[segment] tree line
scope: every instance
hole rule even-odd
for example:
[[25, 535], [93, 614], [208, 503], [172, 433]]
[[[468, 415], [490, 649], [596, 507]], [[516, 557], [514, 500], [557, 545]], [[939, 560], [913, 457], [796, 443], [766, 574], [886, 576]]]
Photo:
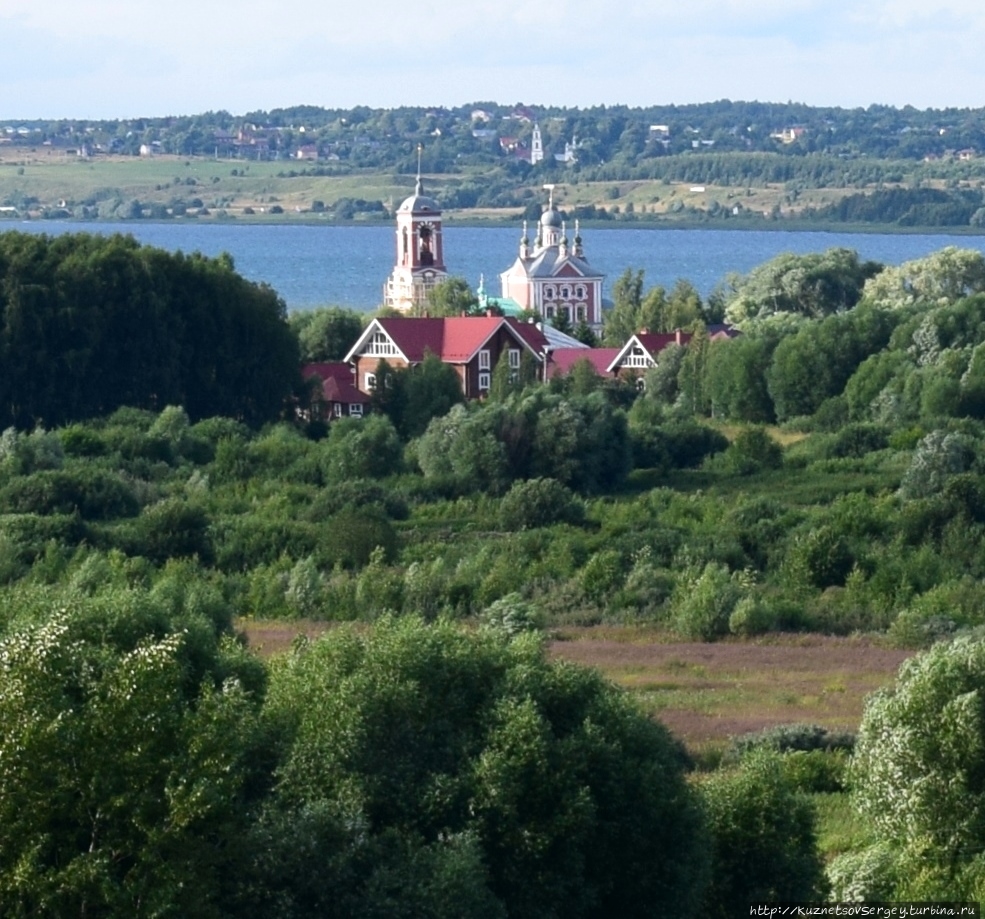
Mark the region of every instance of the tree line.
[[150, 408], [179, 403], [196, 419], [224, 413], [255, 425], [279, 416], [297, 378], [298, 345], [286, 324], [286, 306], [270, 287], [249, 283], [235, 272], [231, 257], [174, 254], [138, 244], [132, 237], [73, 234], [55, 236], [7, 232], [0, 237], [0, 427], [53, 425], [106, 414], [123, 405]]

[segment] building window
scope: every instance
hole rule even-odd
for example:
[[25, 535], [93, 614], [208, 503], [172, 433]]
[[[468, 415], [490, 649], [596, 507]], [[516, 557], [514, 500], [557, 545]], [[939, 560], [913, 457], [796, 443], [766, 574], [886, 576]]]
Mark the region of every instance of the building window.
[[512, 369], [519, 369], [521, 361], [521, 353], [519, 349], [508, 349], [508, 357], [509, 367]]
[[546, 307], [546, 314], [547, 318], [555, 318], [555, 307], [552, 305]]
[[479, 373], [478, 382], [479, 391], [486, 391], [490, 390], [491, 376], [489, 372]]
[[653, 361], [642, 346], [634, 344], [624, 360], [623, 365], [627, 367], [642, 368], [647, 368], [653, 365]]
[[399, 354], [398, 350], [388, 336], [383, 331], [377, 331], [373, 335], [369, 343], [368, 347], [363, 353], [369, 356], [395, 356]]
[[570, 288], [566, 285], [561, 288], [561, 298], [566, 299], [570, 297]]
[[544, 288], [544, 295], [546, 299], [554, 299], [555, 295], [555, 288], [549, 285]]
[[490, 352], [489, 349], [483, 349], [479, 351], [479, 370], [490, 370], [491, 366]]
[[349, 405], [349, 415], [355, 417], [363, 417], [363, 405], [360, 403], [353, 403]]
[[584, 299], [586, 294], [586, 289], [584, 285], [578, 285], [576, 288], [576, 297], [579, 299]]
[[375, 373], [367, 372], [364, 376], [364, 391], [370, 393], [376, 391], [376, 377]]
[[332, 413], [334, 417], [338, 418], [342, 417], [342, 403], [335, 403], [333, 406]]
[[585, 321], [586, 317], [586, 307], [583, 305], [578, 305], [576, 308], [576, 314], [578, 322]]
[[641, 393], [645, 392], [646, 385], [646, 381], [644, 376], [640, 376], [636, 378], [635, 384], [637, 392]]

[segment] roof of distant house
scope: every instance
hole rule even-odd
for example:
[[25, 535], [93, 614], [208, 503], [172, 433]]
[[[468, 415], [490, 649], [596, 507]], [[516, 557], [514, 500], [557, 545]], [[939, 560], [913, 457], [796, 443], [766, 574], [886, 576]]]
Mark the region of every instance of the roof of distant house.
[[550, 357], [549, 376], [553, 377], [568, 374], [579, 361], [587, 361], [599, 376], [608, 375], [610, 366], [619, 352], [620, 348], [588, 348], [583, 346], [579, 348], [559, 348], [552, 351]]

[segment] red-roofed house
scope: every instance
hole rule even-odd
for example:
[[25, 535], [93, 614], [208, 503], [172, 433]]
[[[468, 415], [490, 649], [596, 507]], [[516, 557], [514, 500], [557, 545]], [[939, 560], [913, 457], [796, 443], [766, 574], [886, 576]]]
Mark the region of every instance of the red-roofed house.
[[349, 417], [362, 417], [371, 399], [354, 385], [352, 368], [347, 363], [331, 362], [306, 364], [302, 366], [302, 378], [308, 380], [315, 378], [321, 382], [321, 388], [313, 393], [311, 412], [313, 420], [329, 421], [334, 418]]
[[607, 369], [611, 373], [620, 376], [641, 376], [650, 368], [656, 365], [658, 353], [671, 344], [684, 345], [690, 341], [692, 334], [678, 329], [671, 333], [651, 333], [644, 330], [630, 337], [626, 344], [619, 350]]
[[478, 317], [422, 318], [398, 317], [373, 320], [344, 359], [354, 366], [356, 385], [364, 393], [372, 392], [375, 385], [375, 371], [380, 360], [384, 360], [393, 368], [411, 367], [421, 363], [429, 352], [455, 368], [460, 378], [464, 395], [468, 398], [482, 397], [489, 391], [493, 369], [502, 357], [509, 361], [510, 368], [519, 372], [523, 353], [527, 352], [540, 367], [548, 341], [536, 326], [506, 317], [486, 316]]
[[604, 378], [616, 376], [608, 369], [621, 349], [617, 348], [558, 348], [550, 351], [548, 373], [549, 378], [567, 375], [578, 362], [584, 360], [588, 362], [599, 376]]

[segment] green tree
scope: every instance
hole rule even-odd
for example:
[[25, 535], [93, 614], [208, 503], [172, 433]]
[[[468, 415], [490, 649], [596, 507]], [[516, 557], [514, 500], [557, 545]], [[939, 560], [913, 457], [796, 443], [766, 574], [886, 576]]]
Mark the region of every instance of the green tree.
[[781, 759], [774, 754], [758, 753], [747, 758], [736, 771], [720, 771], [701, 784], [712, 844], [711, 880], [700, 913], [710, 919], [727, 919], [748, 913], [750, 904], [774, 902], [815, 902], [823, 899], [826, 889], [822, 860], [817, 847], [815, 815], [809, 799], [794, 788], [785, 776]]
[[850, 309], [859, 301], [865, 282], [882, 267], [872, 262], [860, 262], [856, 251], [840, 248], [834, 248], [821, 253], [803, 255], [783, 254], [755, 268], [746, 276], [731, 279], [732, 293], [726, 306], [726, 318], [731, 324], [743, 326], [751, 320], [761, 320], [774, 314], [789, 313], [815, 318]]
[[404, 404], [401, 420], [401, 432], [405, 438], [416, 437], [423, 433], [432, 418], [445, 415], [455, 405], [464, 401], [461, 380], [455, 369], [429, 352], [421, 363], [407, 372], [403, 380]]
[[950, 246], [923, 258], [907, 262], [897, 267], [886, 267], [865, 283], [864, 296], [867, 302], [881, 309], [897, 310], [916, 304], [939, 306], [952, 304], [964, 297], [985, 291], [985, 256], [975, 250], [965, 250]]
[[[872, 696], [866, 705], [850, 769], [853, 801], [879, 840], [895, 848], [900, 855], [902, 884], [895, 893], [906, 894], [908, 884], [918, 888], [937, 878], [944, 890], [957, 897], [969, 893], [968, 884], [980, 892], [985, 882], [979, 856], [985, 845], [985, 714], [985, 642], [965, 636], [937, 646], [903, 663], [894, 686]], [[970, 868], [977, 877], [962, 879], [962, 873]]]
[[236, 654], [221, 651], [209, 629], [186, 619], [183, 628], [168, 628], [160, 610], [133, 594], [117, 592], [98, 601], [75, 596], [72, 613], [54, 614], [42, 624], [11, 633], [0, 642], [0, 662], [5, 684], [0, 705], [0, 897], [6, 915], [152, 915], [222, 916], [237, 873], [248, 869], [247, 854], [241, 846], [257, 763], [264, 759], [258, 733], [258, 702], [236, 675]]
[[424, 309], [431, 317], [452, 317], [473, 314], [478, 308], [478, 298], [466, 280], [460, 277], [449, 277], [436, 284], [428, 294], [427, 303]]
[[609, 346], [621, 346], [634, 334], [639, 331], [640, 310], [643, 296], [643, 269], [634, 271], [628, 268], [616, 281], [613, 288], [613, 306], [605, 316], [604, 341]]
[[352, 310], [336, 307], [323, 307], [312, 310], [292, 312], [287, 321], [299, 339], [300, 359], [304, 362], [322, 362], [341, 361], [363, 332], [365, 315]]
[[[474, 840], [478, 856], [469, 875], [515, 918], [690, 915], [704, 880], [705, 851], [699, 807], [683, 775], [680, 754], [666, 732], [590, 672], [546, 659], [540, 639], [528, 633], [511, 639], [498, 628], [469, 633], [443, 621], [430, 626], [410, 617], [380, 622], [371, 633], [341, 630], [292, 655], [272, 676], [269, 716], [288, 726], [289, 741], [273, 804], [284, 817], [339, 814], [369, 852], [398, 839], [408, 870], [415, 862], [427, 871], [426, 853], [450, 853], [454, 841]], [[291, 898], [300, 859], [288, 851], [277, 871], [286, 897]], [[364, 883], [357, 874], [338, 895], [347, 896]]]

